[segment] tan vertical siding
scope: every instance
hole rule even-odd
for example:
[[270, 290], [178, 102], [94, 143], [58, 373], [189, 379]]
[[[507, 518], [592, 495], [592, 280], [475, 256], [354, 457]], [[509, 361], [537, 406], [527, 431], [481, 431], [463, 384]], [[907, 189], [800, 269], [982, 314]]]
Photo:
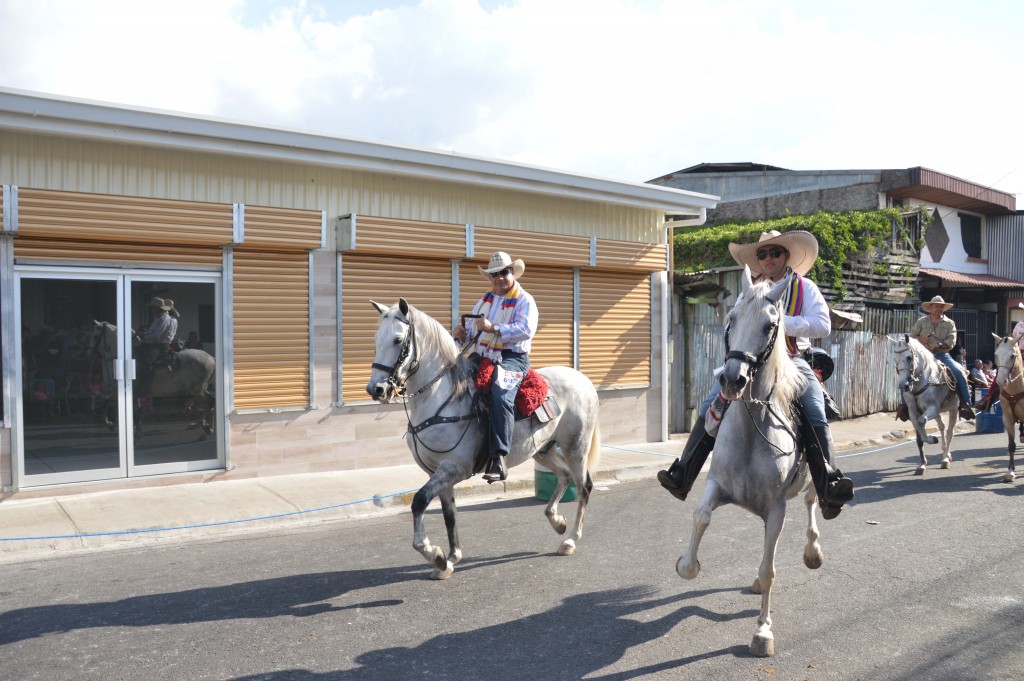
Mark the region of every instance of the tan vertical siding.
[[234, 297], [234, 401], [236, 410], [309, 406], [309, 279], [308, 256], [306, 252], [267, 252], [237, 250], [233, 255]]
[[365, 390], [375, 358], [375, 338], [380, 316], [368, 301], [372, 300], [389, 307], [403, 297], [420, 311], [430, 316], [447, 328], [451, 319], [451, 263], [447, 260], [396, 258], [346, 252], [342, 257], [342, 394], [342, 402], [358, 402], [370, 400]]
[[580, 369], [599, 388], [649, 385], [651, 381], [651, 294], [650, 275], [589, 270], [581, 270], [580, 278]]

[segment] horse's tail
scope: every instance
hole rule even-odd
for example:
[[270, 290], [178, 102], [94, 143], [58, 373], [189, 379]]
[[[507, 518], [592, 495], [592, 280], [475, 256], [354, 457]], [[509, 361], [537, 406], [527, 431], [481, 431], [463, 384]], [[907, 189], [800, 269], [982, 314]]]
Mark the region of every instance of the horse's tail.
[[591, 437], [590, 448], [587, 455], [587, 473], [592, 480], [600, 463], [601, 453], [600, 431], [599, 424], [596, 420], [594, 426]]

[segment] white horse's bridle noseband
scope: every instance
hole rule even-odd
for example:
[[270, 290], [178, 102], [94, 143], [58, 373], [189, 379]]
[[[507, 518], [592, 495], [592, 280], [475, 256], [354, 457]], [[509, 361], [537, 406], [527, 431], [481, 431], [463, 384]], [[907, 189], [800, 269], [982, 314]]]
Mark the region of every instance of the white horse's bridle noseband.
[[[409, 332], [406, 336], [394, 365], [386, 365], [374, 362], [371, 367], [388, 373], [386, 381], [394, 390], [396, 395], [405, 395], [407, 380], [419, 369], [418, 346], [416, 342], [415, 327], [410, 319], [396, 318], [396, 320], [409, 326]], [[410, 368], [404, 377], [398, 374], [408, 360]]]

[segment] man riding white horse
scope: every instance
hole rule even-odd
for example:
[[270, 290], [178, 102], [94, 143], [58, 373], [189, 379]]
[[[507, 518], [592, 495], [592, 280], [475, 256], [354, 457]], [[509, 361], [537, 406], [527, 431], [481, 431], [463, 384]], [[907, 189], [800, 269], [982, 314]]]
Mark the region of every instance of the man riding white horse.
[[[794, 363], [807, 380], [807, 387], [798, 399], [804, 448], [824, 519], [836, 518], [844, 504], [854, 498], [853, 483], [834, 467], [833, 444], [825, 413], [825, 402], [821, 385], [801, 353], [811, 347], [809, 339], [827, 337], [832, 329], [827, 305], [818, 287], [805, 276], [817, 259], [818, 243], [811, 233], [799, 230], [783, 234], [774, 230], [762, 234], [757, 243], [729, 245], [730, 253], [738, 264], [748, 266], [756, 275], [755, 282], [767, 279], [774, 284], [788, 277], [790, 283], [782, 300], [787, 348]], [[720, 396], [717, 381], [700, 406], [699, 415], [682, 453], [667, 470], [658, 471], [658, 480], [676, 499], [685, 499], [714, 446], [717, 427], [728, 403]]]
[[[908, 336], [915, 338], [930, 351], [938, 361], [947, 367], [955, 380], [960, 401], [958, 413], [962, 419], [973, 420], [975, 415], [971, 405], [970, 394], [966, 376], [961, 365], [957, 364], [950, 354], [950, 350], [956, 345], [957, 333], [955, 322], [944, 314], [955, 305], [947, 302], [940, 296], [936, 295], [929, 301], [921, 304], [921, 309], [928, 314], [919, 318], [912, 326]], [[904, 420], [906, 405], [901, 401], [897, 409], [897, 418]]]

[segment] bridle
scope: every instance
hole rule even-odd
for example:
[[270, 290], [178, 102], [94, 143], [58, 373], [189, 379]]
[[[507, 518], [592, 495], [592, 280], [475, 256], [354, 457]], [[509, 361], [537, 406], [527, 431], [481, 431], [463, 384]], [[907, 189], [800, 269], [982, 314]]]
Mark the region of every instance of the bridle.
[[[910, 366], [910, 372], [908, 389], [914, 397], [921, 395], [924, 391], [931, 387], [936, 387], [945, 385], [944, 379], [939, 382], [931, 383], [926, 382], [922, 387], [912, 389], [923, 381], [923, 376], [919, 369], [919, 364], [917, 355], [911, 345], [907, 342], [907, 353], [909, 354]], [[940, 367], [940, 377], [943, 375]]]
[[107, 340], [107, 327], [100, 325], [95, 332], [95, 336], [91, 349], [94, 354], [99, 360], [107, 360], [107, 351], [111, 348]]
[[[386, 383], [392, 387], [397, 395], [405, 396], [407, 388], [407, 381], [419, 370], [419, 354], [416, 339], [415, 326], [410, 319], [406, 319], [396, 316], [396, 320], [409, 326], [409, 332], [405, 337], [398, 356], [394, 364], [390, 366], [375, 362], [371, 365], [373, 369], [377, 369], [387, 373]], [[411, 355], [412, 359], [409, 365], [409, 369], [404, 376], [400, 376], [399, 372]]]
[[1011, 373], [1018, 365], [1018, 354], [1013, 352], [1011, 363], [1008, 365], [1001, 365], [996, 362], [995, 367], [998, 369], [1002, 368], [1007, 370], [1007, 383], [1012, 382], [1024, 376], [1024, 369], [1014, 377]]
[[757, 355], [747, 352], [735, 350], [730, 350], [729, 327], [725, 330], [726, 361], [734, 359], [750, 366], [750, 374], [749, 379], [752, 383], [757, 372], [763, 367], [774, 348], [778, 335], [781, 317], [781, 308], [779, 303], [775, 303], [775, 307], [779, 312], [779, 316], [772, 324], [766, 344], [762, 351]]

